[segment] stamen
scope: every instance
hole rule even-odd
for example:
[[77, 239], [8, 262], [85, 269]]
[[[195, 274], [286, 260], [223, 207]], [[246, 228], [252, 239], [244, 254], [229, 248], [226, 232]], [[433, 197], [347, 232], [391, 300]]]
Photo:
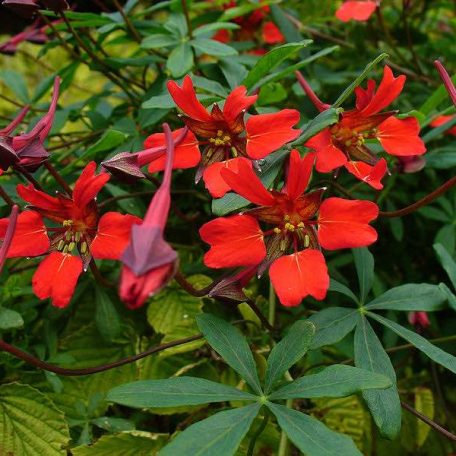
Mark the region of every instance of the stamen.
[[62, 250], [65, 244], [64, 240], [62, 240], [64, 239], [60, 240], [57, 246], [57, 250], [60, 251]]
[[273, 229], [273, 230], [275, 234], [280, 234], [282, 230], [280, 228], [276, 227]]
[[310, 237], [306, 234], [304, 237], [304, 247], [307, 248], [309, 247], [310, 243]]
[[86, 242], [84, 241], [81, 245], [81, 249], [80, 247], [81, 253], [85, 254], [87, 251], [88, 246]]
[[72, 252], [72, 251], [75, 247], [76, 246], [75, 242], [70, 242], [69, 246], [68, 247], [68, 251], [71, 252]]

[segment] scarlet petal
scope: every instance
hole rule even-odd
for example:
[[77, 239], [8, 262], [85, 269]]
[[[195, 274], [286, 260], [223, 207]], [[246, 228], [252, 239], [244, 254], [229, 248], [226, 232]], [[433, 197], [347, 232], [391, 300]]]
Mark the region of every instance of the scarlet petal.
[[152, 270], [146, 274], [137, 277], [127, 266], [123, 267], [121, 276], [120, 293], [121, 298], [128, 308], [132, 309], [136, 309], [142, 306], [148, 298], [162, 289], [172, 277], [175, 270], [175, 264], [171, 263]]
[[390, 117], [379, 125], [376, 136], [382, 145], [386, 152], [392, 155], [399, 156], [412, 156], [421, 155], [426, 152], [425, 144], [419, 136], [420, 127], [416, 118], [412, 117], [404, 119], [398, 119], [394, 117]]
[[295, 199], [302, 195], [306, 188], [309, 182], [315, 158], [315, 154], [311, 153], [302, 158], [297, 150], [293, 149], [290, 154], [289, 163], [289, 167], [286, 182], [286, 192], [291, 199]]
[[131, 215], [124, 215], [114, 212], [108, 212], [102, 216], [99, 221], [97, 233], [93, 241], [90, 246], [90, 251], [94, 258], [99, 259], [119, 259], [127, 246], [129, 242], [131, 229], [132, 225], [141, 223], [143, 221], [139, 218]]
[[33, 277], [32, 282], [33, 290], [36, 296], [41, 299], [51, 298], [52, 305], [59, 308], [64, 308], [69, 304], [75, 289], [80, 274], [81, 274], [83, 266], [80, 258], [67, 254], [63, 254], [59, 252], [53, 252], [41, 262]]
[[266, 250], [264, 242], [263, 233], [260, 228], [257, 221], [252, 217], [245, 215], [236, 215], [231, 217], [222, 217], [211, 221], [202, 226], [200, 230], [200, 235], [203, 241], [207, 243], [211, 246], [210, 250], [204, 255], [204, 262], [206, 266], [213, 268], [220, 268], [255, 265], [260, 263], [266, 257]]
[[258, 95], [246, 96], [247, 90], [245, 86], [239, 86], [230, 93], [226, 99], [223, 110], [223, 114], [225, 118], [228, 122], [233, 121], [237, 118], [242, 111], [249, 108], [253, 104], [254, 104]]
[[110, 174], [106, 173], [95, 175], [96, 163], [91, 161], [84, 169], [75, 184], [73, 192], [73, 200], [75, 204], [80, 210], [92, 202], [97, 195], [110, 178]]
[[318, 172], [325, 173], [330, 172], [344, 165], [347, 161], [347, 156], [338, 148], [332, 143], [330, 129], [325, 129], [306, 142], [305, 146], [310, 148], [316, 152], [316, 161], [315, 166]]
[[[198, 142], [194, 134], [189, 129], [184, 138], [175, 148], [175, 154], [173, 164], [173, 169], [186, 169], [194, 167], [200, 162], [201, 156], [199, 149]], [[166, 153], [154, 154], [148, 154], [146, 150], [138, 154], [139, 165], [143, 166], [149, 163], [148, 170], [150, 173], [164, 170], [166, 162]], [[165, 137], [164, 133], [156, 133], [148, 137], [143, 145], [147, 148], [157, 148], [166, 145]], [[183, 128], [172, 132], [173, 139], [175, 140], [183, 133]]]
[[387, 165], [386, 160], [382, 158], [373, 166], [372, 166], [360, 161], [350, 161], [345, 164], [345, 168], [358, 179], [365, 182], [375, 189], [380, 190], [383, 188], [383, 183], [382, 185], [381, 180], [386, 173], [387, 169]]
[[233, 169], [223, 169], [220, 171], [221, 175], [228, 186], [230, 188], [243, 197], [255, 204], [262, 206], [270, 206], [275, 203], [275, 199], [265, 187], [253, 170], [250, 160], [243, 158], [239, 158], [236, 163], [238, 169], [235, 173]]
[[231, 188], [226, 182], [222, 176], [221, 171], [224, 169], [229, 169], [236, 173], [239, 171], [239, 162], [245, 162], [252, 169], [252, 165], [250, 160], [241, 157], [214, 163], [206, 167], [203, 173], [203, 179], [207, 190], [208, 190], [212, 197], [217, 198], [223, 197]]
[[266, 43], [271, 44], [282, 43], [285, 39], [283, 35], [278, 28], [273, 22], [269, 21], [265, 23], [264, 22], [262, 33], [263, 39]]
[[345, 1], [339, 8], [336, 12], [336, 17], [343, 22], [347, 22], [351, 20], [360, 21], [367, 21], [373, 13], [377, 6], [375, 1]]
[[196, 96], [196, 93], [191, 79], [188, 75], [184, 77], [182, 88], [174, 81], [168, 81], [167, 87], [170, 94], [176, 104], [186, 115], [195, 120], [206, 121], [210, 121], [211, 117], [204, 106], [199, 101]]
[[[435, 118], [435, 119], [431, 121], [430, 126], [436, 128], [443, 125], [448, 122], [455, 118], [455, 115], [442, 115]], [[456, 126], [453, 127], [446, 131], [447, 134], [450, 134], [456, 136]]]
[[280, 148], [287, 143], [299, 137], [300, 131], [292, 128], [299, 122], [300, 115], [298, 111], [293, 109], [285, 109], [275, 113], [255, 115], [250, 117], [246, 122], [247, 144], [247, 153], [250, 158], [255, 159], [261, 159]]
[[306, 296], [310, 295], [318, 300], [323, 300], [326, 296], [329, 285], [329, 277], [325, 260], [321, 252], [313, 249], [307, 249], [291, 255], [283, 256], [275, 260], [271, 266], [269, 272], [270, 279], [282, 305], [291, 307], [299, 305]]
[[379, 210], [377, 205], [371, 201], [347, 200], [333, 197], [325, 200], [320, 207], [318, 222], [319, 227], [318, 232], [318, 238], [320, 243], [323, 248], [330, 250], [345, 248], [352, 248], [368, 246], [377, 240], [377, 232], [368, 223], [377, 217]]
[[47, 211], [56, 212], [61, 212], [63, 207], [59, 198], [53, 197], [41, 191], [35, 189], [35, 188], [31, 183], [27, 186], [19, 183], [16, 188], [18, 194], [23, 200], [36, 207]]
[[401, 75], [395, 78], [392, 71], [386, 64], [385, 66], [382, 80], [375, 94], [369, 91], [369, 86], [368, 88], [371, 98], [368, 103], [360, 112], [363, 116], [367, 117], [379, 112], [391, 104], [400, 94], [404, 86], [406, 79], [406, 75]]
[[[20, 257], [32, 257], [44, 254], [49, 248], [50, 242], [46, 232], [46, 228], [40, 215], [34, 211], [26, 211], [19, 214], [12, 242], [8, 252], [7, 258]], [[8, 218], [0, 219], [0, 239], [4, 239], [8, 224]]]

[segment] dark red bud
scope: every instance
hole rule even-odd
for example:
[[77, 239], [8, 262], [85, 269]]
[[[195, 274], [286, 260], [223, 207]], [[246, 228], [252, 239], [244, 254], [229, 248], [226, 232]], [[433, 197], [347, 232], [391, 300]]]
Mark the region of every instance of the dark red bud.
[[10, 9], [22, 17], [26, 18], [30, 18], [39, 10], [39, 6], [36, 0], [3, 0], [2, 4]]
[[129, 183], [134, 182], [139, 178], [144, 178], [145, 176], [141, 170], [138, 161], [137, 154], [133, 154], [128, 152], [122, 152], [107, 160], [101, 163], [102, 167], [108, 171], [117, 178], [121, 180], [125, 181]]

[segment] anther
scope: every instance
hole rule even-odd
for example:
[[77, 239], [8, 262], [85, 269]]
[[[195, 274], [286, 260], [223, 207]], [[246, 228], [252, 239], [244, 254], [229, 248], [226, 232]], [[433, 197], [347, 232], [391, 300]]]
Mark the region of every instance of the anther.
[[57, 250], [60, 251], [62, 250], [65, 244], [64, 240], [62, 240], [64, 239], [60, 240], [57, 246]]
[[72, 237], [72, 233], [71, 231], [67, 231], [65, 234], [65, 239], [68, 241], [70, 241]]
[[87, 252], [87, 247], [88, 249], [87, 243], [84, 241], [81, 245], [81, 253], [83, 253], [83, 254]]
[[274, 233], [279, 234], [280, 234], [282, 230], [280, 228], [276, 227], [273, 229]]
[[72, 251], [75, 247], [76, 246], [75, 242], [70, 242], [70, 244], [68, 246], [68, 251], [71, 252], [72, 252]]
[[310, 243], [310, 237], [306, 234], [304, 237], [304, 247], [307, 248], [309, 247]]

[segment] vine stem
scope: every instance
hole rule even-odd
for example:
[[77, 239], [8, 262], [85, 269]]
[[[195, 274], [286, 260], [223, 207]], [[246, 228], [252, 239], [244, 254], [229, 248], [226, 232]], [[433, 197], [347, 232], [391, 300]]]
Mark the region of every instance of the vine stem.
[[8, 194], [3, 188], [0, 184], [0, 197], [11, 207], [13, 207], [15, 203], [14, 202]]
[[59, 184], [67, 193], [70, 197], [72, 194], [72, 190], [63, 178], [51, 163], [45, 160], [44, 165], [45, 167], [53, 177]]
[[413, 204], [406, 207], [402, 209], [394, 211], [380, 211], [378, 216], [387, 217], [398, 217], [407, 215], [428, 204], [456, 185], [456, 175], [435, 190]]
[[427, 424], [435, 430], [450, 440], [456, 443], [456, 435], [455, 435], [435, 422], [412, 407], [406, 403], [401, 401], [401, 406], [416, 417]]
[[152, 354], [160, 352], [170, 348], [188, 343], [203, 338], [202, 334], [198, 334], [193, 336], [173, 341], [168, 343], [155, 346], [145, 351], [135, 355], [121, 359], [112, 363], [102, 365], [88, 368], [74, 369], [61, 368], [61, 367], [45, 362], [22, 350], [0, 339], [0, 349], [7, 352], [29, 364], [41, 369], [64, 376], [83, 376], [97, 373], [105, 371], [134, 362], [144, 358]]

